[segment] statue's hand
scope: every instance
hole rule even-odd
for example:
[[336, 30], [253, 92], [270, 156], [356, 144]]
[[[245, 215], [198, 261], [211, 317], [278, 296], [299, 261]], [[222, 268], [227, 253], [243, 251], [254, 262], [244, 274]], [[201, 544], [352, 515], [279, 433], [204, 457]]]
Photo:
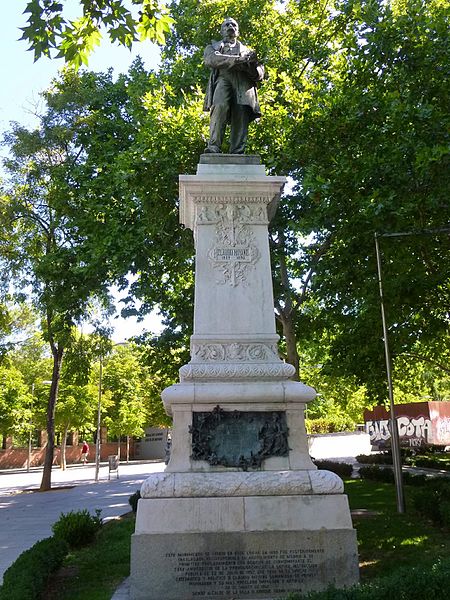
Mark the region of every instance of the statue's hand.
[[251, 51], [243, 55], [236, 58], [236, 64], [245, 64], [256, 63], [257, 61], [257, 57], [255, 51]]

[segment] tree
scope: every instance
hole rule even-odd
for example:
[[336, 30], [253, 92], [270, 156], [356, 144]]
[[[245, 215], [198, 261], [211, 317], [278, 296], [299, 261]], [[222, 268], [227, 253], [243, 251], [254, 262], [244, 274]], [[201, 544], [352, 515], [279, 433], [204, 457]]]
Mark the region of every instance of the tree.
[[130, 48], [136, 40], [148, 40], [163, 44], [172, 22], [164, 3], [157, 0], [133, 0], [132, 4], [136, 6], [136, 10], [130, 10], [124, 0], [80, 0], [82, 14], [75, 19], [71, 14], [69, 3], [64, 0], [29, 0], [24, 13], [29, 15], [27, 26], [22, 28], [23, 34], [21, 39], [28, 41], [36, 61], [42, 56], [53, 57], [63, 57], [66, 62], [78, 67], [83, 63], [87, 65], [89, 56], [95, 47], [101, 42], [103, 28], [108, 34], [110, 40]]
[[85, 430], [93, 427], [94, 417], [96, 411], [98, 390], [94, 382], [85, 385], [61, 384], [55, 416], [55, 429], [61, 433], [61, 444], [60, 465], [63, 470], [66, 468], [66, 452], [67, 436], [69, 431], [74, 431]]
[[[67, 193], [64, 208], [83, 233], [83, 248], [126, 288], [128, 270], [134, 275], [129, 294], [124, 300], [125, 315], [160, 307], [167, 329], [161, 339], [165, 348], [185, 350], [191, 329], [193, 297], [193, 246], [190, 232], [182, 232], [177, 221], [177, 174], [193, 171], [207, 136], [207, 118], [202, 111], [203, 92], [208, 74], [202, 63], [203, 48], [217, 33], [221, 20], [230, 13], [237, 17], [246, 42], [264, 59], [269, 77], [259, 92], [264, 117], [250, 131], [248, 152], [258, 152], [271, 173], [290, 175], [296, 184], [291, 194], [284, 196], [271, 230], [276, 312], [287, 358], [297, 365], [298, 339], [324, 348], [323, 374], [356, 377], [358, 385], [367, 385], [369, 392], [384, 398], [384, 373], [373, 240], [374, 232], [441, 228], [448, 220], [448, 204], [444, 199], [448, 155], [445, 148], [447, 84], [441, 74], [444, 63], [446, 19], [441, 1], [412, 0], [384, 2], [369, 0], [337, 0], [322, 3], [257, 1], [253, 0], [208, 3], [180, 0], [170, 6], [176, 22], [163, 51], [161, 72], [147, 74], [139, 62], [114, 84], [110, 75], [65, 74], [46, 96], [54, 118], [68, 126], [83, 149], [69, 175], [78, 194]], [[389, 278], [388, 295], [395, 355], [411, 350], [418, 341], [428, 348], [434, 339], [442, 339], [448, 323], [448, 239], [418, 236], [409, 242], [383, 247]], [[171, 367], [163, 367], [165, 382]]]
[[[34, 336], [37, 318], [36, 312], [28, 305], [24, 302], [13, 302], [11, 296], [5, 288], [0, 296], [4, 299], [0, 304], [0, 360], [11, 351], [23, 344], [26, 344], [28, 340]], [[6, 284], [8, 278], [4, 277], [2, 283]]]
[[10, 150], [10, 158], [5, 160], [5, 166], [10, 175], [8, 187], [2, 195], [1, 223], [2, 227], [0, 247], [8, 249], [0, 255], [1, 265], [14, 281], [14, 288], [29, 296], [42, 317], [44, 337], [49, 344], [53, 361], [51, 384], [47, 410], [47, 433], [48, 437], [41, 490], [50, 489], [55, 435], [54, 425], [55, 411], [64, 352], [73, 340], [74, 325], [87, 316], [90, 299], [95, 296], [106, 306], [108, 301], [107, 286], [107, 274], [104, 269], [98, 270], [83, 251], [83, 239], [69, 211], [63, 211], [62, 206], [77, 194], [76, 188], [72, 187], [70, 174], [82, 152], [82, 148], [69, 129], [60, 124], [50, 110], [41, 117], [39, 127], [31, 132], [17, 125], [5, 138]]
[[10, 361], [5, 361], [0, 367], [0, 432], [3, 437], [3, 448], [5, 447], [6, 437], [10, 434], [23, 431], [30, 419], [30, 410], [31, 390], [26, 386], [21, 373]]
[[146, 413], [145, 406], [147, 400], [144, 396], [146, 372], [140, 363], [139, 356], [134, 345], [128, 344], [124, 346], [117, 346], [112, 354], [106, 358], [103, 379], [103, 386], [108, 395], [110, 407], [104, 421], [108, 428], [109, 433], [118, 437], [119, 456], [120, 454], [120, 437], [123, 435], [127, 436], [127, 463], [129, 459], [129, 436], [143, 435], [143, 427], [146, 422]]
[[448, 184], [447, 110], [448, 84], [441, 75], [447, 61], [444, 32], [448, 25], [442, 2], [409, 1], [387, 3], [365, 2], [347, 3], [357, 17], [356, 26], [346, 32], [345, 52], [336, 54], [330, 88], [307, 109], [290, 139], [289, 156], [297, 156], [298, 166], [292, 173], [298, 182], [295, 199], [300, 209], [300, 231], [309, 241], [302, 248], [302, 256], [309, 257], [329, 243], [317, 266], [311, 284], [311, 301], [303, 314], [313, 320], [300, 319], [313, 336], [326, 331], [330, 343], [324, 369], [342, 375], [353, 374], [381, 399], [384, 395], [384, 363], [380, 338], [381, 332], [373, 237], [375, 232], [418, 232], [418, 236], [382, 239], [385, 293], [390, 328], [389, 335], [394, 357], [411, 351], [418, 342], [424, 348], [435, 345], [434, 340], [441, 340], [448, 347], [450, 266], [448, 234], [420, 235], [423, 230], [440, 230], [449, 226], [449, 206], [444, 194]]
[[[271, 231], [276, 311], [287, 359], [297, 366], [298, 339], [326, 342], [323, 372], [355, 377], [380, 399], [386, 394], [373, 235], [375, 231], [402, 231], [445, 228], [449, 220], [449, 205], [445, 198], [448, 181], [447, 110], [448, 84], [444, 76], [447, 20], [442, 3], [419, 0], [382, 3], [362, 0], [319, 3], [288, 2], [281, 6], [272, 2], [216, 2], [194, 7], [193, 0], [184, 0], [171, 5], [176, 22], [164, 51], [161, 78], [165, 110], [159, 110], [160, 130], [164, 135], [172, 120], [177, 126], [168, 143], [148, 119], [136, 141], [141, 142], [141, 156], [154, 156], [151, 148], [173, 146], [173, 138], [180, 140], [170, 155], [174, 166], [188, 167], [194, 148], [186, 134], [195, 118], [201, 126], [202, 118], [193, 108], [199, 106], [198, 81], [204, 82], [207, 74], [201, 64], [202, 50], [227, 13], [237, 17], [246, 41], [264, 58], [269, 77], [259, 91], [263, 115], [261, 122], [250, 130], [249, 152], [257, 151], [271, 172], [289, 175], [298, 183], [291, 194], [283, 198]], [[388, 298], [395, 355], [410, 350], [419, 338], [428, 346], [448, 333], [448, 292], [449, 270], [448, 236], [415, 237], [383, 248], [389, 270]], [[172, 170], [156, 159], [159, 170], [172, 179]], [[134, 291], [145, 297], [148, 290], [137, 284]], [[183, 162], [178, 145], [183, 144], [186, 157]], [[187, 108], [196, 99], [186, 124]]]

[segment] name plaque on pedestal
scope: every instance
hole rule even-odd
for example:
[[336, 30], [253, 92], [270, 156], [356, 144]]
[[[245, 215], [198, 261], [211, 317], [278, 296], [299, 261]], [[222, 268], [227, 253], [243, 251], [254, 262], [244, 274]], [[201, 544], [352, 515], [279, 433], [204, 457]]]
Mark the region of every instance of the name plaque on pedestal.
[[221, 465], [227, 467], [237, 467], [246, 470], [250, 468], [259, 468], [265, 458], [276, 456], [287, 456], [289, 451], [288, 440], [288, 428], [286, 422], [286, 415], [284, 411], [225, 411], [218, 406], [212, 412], [194, 412], [190, 432], [192, 436], [192, 452], [191, 459], [196, 460], [205, 460], [211, 465]]

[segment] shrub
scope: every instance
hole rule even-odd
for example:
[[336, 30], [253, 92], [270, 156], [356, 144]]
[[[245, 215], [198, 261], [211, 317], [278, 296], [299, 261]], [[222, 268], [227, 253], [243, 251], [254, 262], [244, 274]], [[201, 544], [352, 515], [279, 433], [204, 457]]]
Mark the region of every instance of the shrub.
[[346, 431], [355, 431], [356, 423], [346, 415], [330, 415], [332, 416], [313, 419], [306, 419], [305, 422], [306, 429], [308, 434], [322, 434]]
[[415, 474], [408, 472], [403, 472], [402, 476], [404, 484], [416, 486], [421, 486], [425, 485], [428, 478], [425, 474]]
[[361, 464], [388, 464], [388, 465], [392, 464], [392, 456], [390, 452], [382, 452], [382, 453], [367, 455], [357, 455], [356, 460]]
[[449, 524], [450, 496], [450, 481], [439, 478], [427, 479], [424, 486], [414, 492], [412, 499], [413, 506], [418, 512], [432, 520], [435, 523], [440, 525], [445, 524]]
[[331, 471], [343, 478], [347, 478], [351, 477], [353, 469], [352, 465], [348, 463], [332, 461], [328, 460], [314, 460], [314, 462], [319, 469]]
[[442, 501], [439, 508], [440, 512], [441, 521], [444, 526], [450, 528], [450, 500], [446, 500]]
[[141, 497], [140, 490], [137, 490], [136, 492], [129, 497], [128, 501], [132, 509], [133, 513], [137, 513], [137, 507], [138, 501]]
[[392, 575], [376, 579], [369, 583], [343, 590], [331, 587], [324, 592], [312, 593], [305, 595], [291, 594], [287, 600], [381, 600], [447, 600], [450, 583], [450, 559], [436, 561], [431, 567], [429, 564], [414, 568], [402, 568], [395, 571]]
[[100, 528], [102, 524], [100, 516], [101, 511], [97, 508], [95, 516], [91, 515], [87, 509], [77, 511], [72, 511], [66, 514], [62, 513], [58, 521], [53, 524], [52, 529], [55, 537], [65, 540], [71, 548], [77, 548], [88, 544], [92, 542], [96, 533]]
[[48, 579], [51, 574], [60, 568], [69, 550], [68, 545], [63, 539], [52, 537], [39, 541], [19, 556], [16, 560], [4, 573], [3, 584], [0, 588], [0, 600], [32, 600], [39, 599], [47, 584]]
[[413, 458], [413, 464], [418, 467], [430, 468], [434, 469], [445, 470], [450, 470], [450, 463], [442, 461], [437, 458], [433, 456], [425, 456], [421, 455]]
[[359, 470], [359, 474], [362, 479], [369, 479], [386, 483], [394, 483], [394, 475], [392, 470], [388, 468], [382, 468], [373, 464], [368, 466], [362, 467]]

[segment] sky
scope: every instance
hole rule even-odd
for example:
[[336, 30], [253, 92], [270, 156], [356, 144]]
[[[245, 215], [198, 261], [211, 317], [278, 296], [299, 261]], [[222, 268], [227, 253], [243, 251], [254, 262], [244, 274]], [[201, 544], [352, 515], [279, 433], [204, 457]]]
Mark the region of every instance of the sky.
[[[63, 60], [42, 58], [35, 62], [32, 52], [27, 50], [29, 44], [19, 40], [22, 34], [19, 28], [26, 25], [27, 17], [22, 14], [27, 4], [27, 0], [1, 0], [1, 12], [2, 16], [0, 42], [0, 139], [10, 127], [10, 122], [14, 121], [29, 127], [36, 123], [32, 113], [39, 104], [39, 93], [47, 87], [63, 65]], [[127, 48], [115, 46], [104, 40], [89, 60], [89, 69], [95, 71], [105, 71], [112, 66], [116, 74], [126, 72], [136, 56], [140, 55], [147, 68], [157, 68], [159, 56], [157, 48], [148, 42], [136, 44], [131, 53]], [[147, 330], [157, 332], [161, 329], [160, 322], [156, 314], [151, 314], [140, 324], [134, 318], [122, 319], [112, 319], [111, 324], [115, 330], [112, 340], [119, 342]], [[79, 1], [69, 0], [69, 8], [76, 12], [79, 8]], [[2, 147], [0, 154], [4, 155], [5, 151]]]

